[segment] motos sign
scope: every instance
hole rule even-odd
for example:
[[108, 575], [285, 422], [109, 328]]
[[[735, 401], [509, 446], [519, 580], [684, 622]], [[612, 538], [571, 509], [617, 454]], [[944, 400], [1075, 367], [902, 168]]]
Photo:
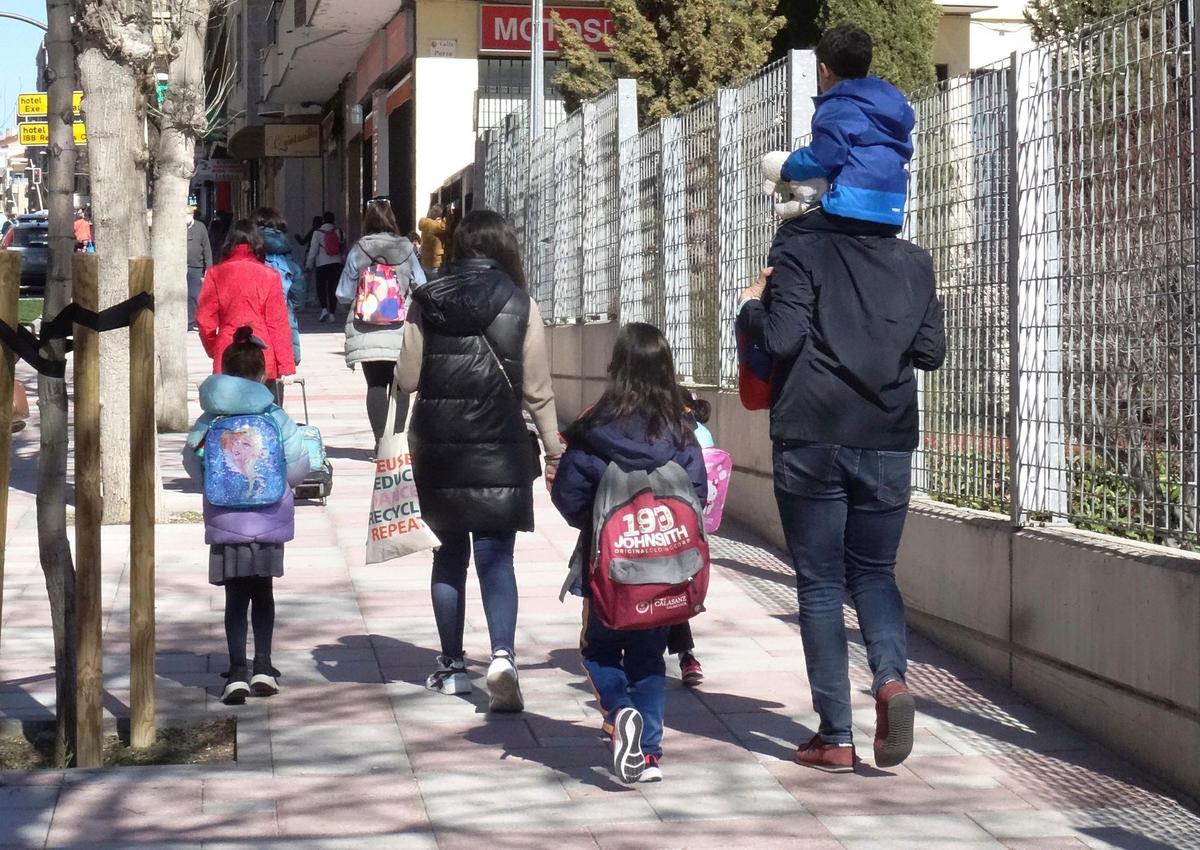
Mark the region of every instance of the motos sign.
[[[534, 27], [530, 6], [481, 4], [481, 31], [480, 50], [487, 52], [530, 53]], [[559, 6], [547, 6], [542, 28], [544, 50], [548, 53], [560, 52], [561, 47], [557, 39], [551, 13], [557, 13], [565, 23], [581, 36], [585, 42], [598, 53], [607, 55], [610, 51], [602, 39], [614, 29], [611, 13], [606, 8]]]

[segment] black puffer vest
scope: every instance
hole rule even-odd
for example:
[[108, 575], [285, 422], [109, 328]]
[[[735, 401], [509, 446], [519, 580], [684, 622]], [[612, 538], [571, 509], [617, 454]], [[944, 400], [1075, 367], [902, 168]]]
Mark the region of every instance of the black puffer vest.
[[415, 479], [423, 517], [434, 532], [504, 533], [533, 530], [533, 463], [529, 437], [522, 416], [523, 378], [523, 349], [530, 313], [530, 299], [495, 262], [479, 259], [448, 268], [446, 275], [414, 290], [424, 341], [424, 352], [417, 398], [409, 431]]

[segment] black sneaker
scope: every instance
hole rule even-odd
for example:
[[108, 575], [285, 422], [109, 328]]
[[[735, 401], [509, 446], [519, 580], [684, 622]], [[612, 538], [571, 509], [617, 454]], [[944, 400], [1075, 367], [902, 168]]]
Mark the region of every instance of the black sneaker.
[[229, 705], [240, 705], [244, 703], [251, 690], [248, 680], [248, 671], [245, 664], [231, 666], [229, 671], [223, 675], [227, 680], [222, 697], [222, 703]]
[[253, 666], [254, 674], [250, 681], [250, 686], [255, 696], [266, 697], [278, 694], [280, 690], [277, 678], [282, 674], [270, 664], [270, 656], [256, 657]]
[[635, 708], [623, 708], [618, 711], [613, 722], [612, 744], [613, 748], [613, 772], [623, 783], [630, 784], [637, 783], [646, 767], [646, 763], [641, 747], [641, 740], [644, 724], [641, 714]]

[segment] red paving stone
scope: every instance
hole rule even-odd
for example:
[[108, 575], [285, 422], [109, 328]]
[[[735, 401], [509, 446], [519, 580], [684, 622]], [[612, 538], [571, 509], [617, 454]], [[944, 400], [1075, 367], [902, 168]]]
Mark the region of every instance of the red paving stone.
[[[517, 563], [522, 596], [517, 642], [529, 710], [520, 717], [489, 718], [481, 692], [470, 702], [428, 693], [420, 687], [436, 656], [436, 634], [428, 602], [429, 555], [366, 568], [361, 542], [373, 475], [365, 456], [371, 447], [358, 375], [345, 372], [338, 333], [305, 333], [305, 367], [314, 424], [321, 426], [335, 463], [335, 495], [327, 507], [303, 503], [297, 510], [298, 539], [288, 549], [286, 576], [277, 583], [276, 666], [285, 667], [280, 697], [231, 710], [215, 700], [225, 659], [221, 589], [209, 587], [200, 525], [163, 525], [158, 532], [159, 695], [164, 718], [205, 713], [239, 717], [239, 763], [225, 766], [79, 774], [10, 772], [0, 776], [0, 845], [39, 847], [96, 842], [145, 847], [277, 837], [298, 848], [325, 838], [362, 836], [361, 845], [631, 850], [635, 848], [843, 847], [827, 826], [867, 816], [911, 829], [936, 829], [953, 815], [967, 832], [984, 834], [965, 817], [975, 811], [985, 823], [1016, 823], [1027, 813], [1086, 812], [1124, 812], [1109, 830], [1080, 831], [1057, 820], [1042, 837], [1011, 827], [993, 846], [1024, 850], [1112, 846], [1130, 836], [1122, 824], [1154, 824], [1154, 840], [1178, 837], [1178, 846], [1200, 846], [1200, 819], [1126, 763], [1081, 740], [1060, 752], [985, 754], [993, 733], [1018, 744], [1029, 737], [1020, 726], [1059, 728], [998, 682], [918, 638], [910, 674], [919, 712], [917, 754], [900, 768], [880, 772], [870, 766], [870, 727], [856, 729], [864, 766], [857, 775], [829, 776], [793, 765], [790, 755], [814, 724], [794, 610], [790, 572], [769, 550], [720, 540], [707, 614], [693, 624], [708, 679], [699, 691], [686, 691], [671, 674], [664, 745], [667, 780], [659, 786], [623, 788], [609, 776], [593, 699], [578, 666], [579, 602], [557, 600], [563, 567], [577, 535], [557, 519], [543, 490], [537, 496], [538, 533], [519, 537]], [[54, 698], [47, 610], [35, 546], [25, 542], [34, 517], [27, 460], [14, 470], [0, 654], [0, 721], [21, 717]], [[105, 529], [107, 710], [128, 712], [126, 541], [120, 527]], [[468, 654], [477, 683], [489, 652], [475, 579], [468, 582]], [[163, 451], [168, 507], [175, 512], [198, 510], [200, 496], [182, 478], [177, 455]], [[870, 717], [869, 672], [852, 662], [856, 718]], [[209, 364], [189, 337], [193, 374], [203, 376]], [[16, 438], [19, 454], [37, 440], [34, 426]]]

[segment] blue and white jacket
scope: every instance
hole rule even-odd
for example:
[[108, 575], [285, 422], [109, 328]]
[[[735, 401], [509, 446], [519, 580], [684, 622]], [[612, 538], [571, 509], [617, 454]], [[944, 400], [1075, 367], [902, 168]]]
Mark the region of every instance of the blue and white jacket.
[[831, 186], [821, 199], [822, 208], [833, 215], [896, 226], [903, 225], [908, 180], [907, 165], [913, 154], [911, 135], [915, 122], [914, 112], [903, 94], [891, 84], [877, 77], [842, 80], [814, 99], [816, 110], [812, 122], [812, 138], [809, 145], [792, 153], [782, 168], [782, 179], [797, 182], [820, 177], [828, 180]]

